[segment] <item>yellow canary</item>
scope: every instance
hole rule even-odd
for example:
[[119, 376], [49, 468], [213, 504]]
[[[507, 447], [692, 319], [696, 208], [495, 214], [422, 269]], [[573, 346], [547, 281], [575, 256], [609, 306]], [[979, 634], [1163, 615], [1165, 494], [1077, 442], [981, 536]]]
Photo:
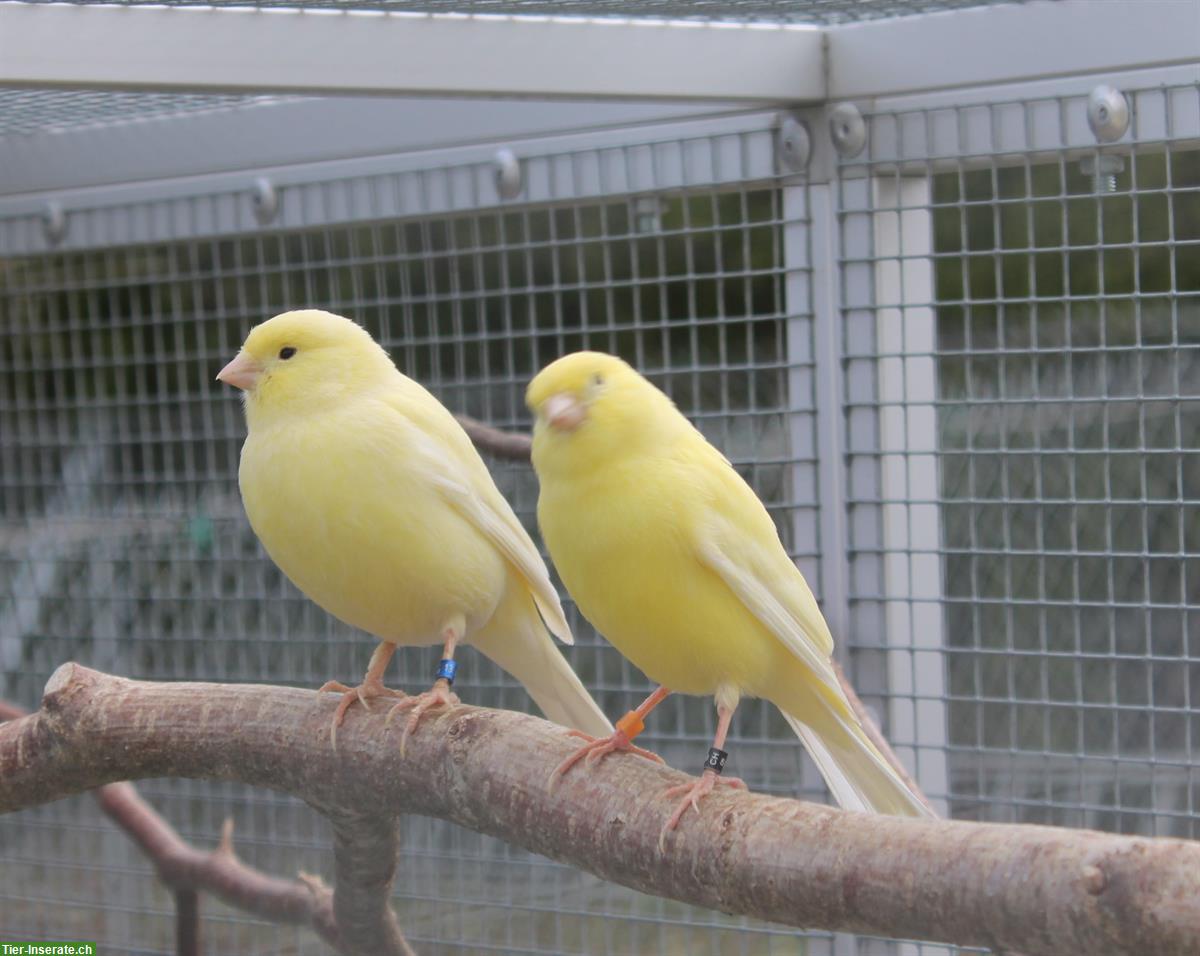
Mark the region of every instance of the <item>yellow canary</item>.
[[[459, 423], [424, 387], [404, 376], [365, 330], [348, 319], [320, 310], [282, 313], [252, 329], [239, 353], [217, 377], [243, 390], [248, 433], [240, 458], [239, 483], [249, 521], [272, 559], [309, 598], [341, 620], [373, 634], [380, 641], [362, 683], [356, 689], [332, 682], [321, 688], [344, 692], [331, 729], [332, 738], [354, 699], [401, 697], [391, 712], [411, 710], [403, 741], [427, 709], [454, 703], [455, 647], [467, 641], [523, 683], [550, 720], [603, 735], [612, 727], [556, 648], [546, 628], [568, 645], [573, 639], [545, 564]], [[432, 690], [411, 698], [383, 686], [382, 675], [398, 645], [443, 644], [443, 658]]]
[[594, 759], [616, 750], [639, 750], [630, 743], [648, 712], [671, 691], [715, 697], [719, 726], [702, 775], [695, 783], [671, 789], [684, 797], [664, 829], [664, 835], [717, 784], [745, 785], [720, 776], [726, 759], [723, 747], [731, 718], [741, 696], [762, 697], [777, 705], [809, 751], [837, 801], [845, 808], [904, 815], [932, 815], [867, 738], [831, 667], [833, 640], [810, 588], [787, 554], [766, 509], [725, 458], [679, 412], [669, 398], [619, 358], [600, 353], [582, 352], [563, 357], [542, 370], [529, 385], [525, 400], [536, 416], [532, 459], [541, 485], [537, 516], [552, 559], [581, 612], [629, 659], [660, 687], [641, 707], [622, 718], [613, 734], [591, 742], [557, 768], [560, 774], [585, 755]]

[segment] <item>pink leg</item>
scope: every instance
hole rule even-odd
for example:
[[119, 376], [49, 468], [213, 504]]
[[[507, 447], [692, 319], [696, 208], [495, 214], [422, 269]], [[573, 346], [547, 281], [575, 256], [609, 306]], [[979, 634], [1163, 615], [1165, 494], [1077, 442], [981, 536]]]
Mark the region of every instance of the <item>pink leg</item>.
[[369, 700], [380, 697], [401, 698], [405, 696], [403, 692], [385, 687], [382, 681], [382, 676], [396, 650], [396, 645], [381, 641], [372, 654], [366, 675], [360, 685], [353, 688], [336, 681], [329, 681], [319, 689], [318, 694], [333, 691], [342, 693], [343, 697], [335, 712], [331, 728], [331, 745], [336, 751], [336, 737], [337, 729], [342, 723], [348, 709], [357, 699], [364, 708], [369, 710]]
[[[660, 851], [664, 848], [666, 836], [671, 831], [676, 828], [689, 807], [694, 808], [698, 814], [700, 799], [718, 786], [728, 786], [740, 789], [746, 789], [745, 783], [737, 778], [723, 778], [717, 770], [705, 769], [699, 779], [689, 783], [673, 786], [663, 794], [668, 797], [679, 796], [683, 798], [665, 825], [660, 835], [659, 845]], [[712, 748], [723, 750], [734, 711], [732, 707], [728, 708], [718, 705], [718, 724]]]
[[[412, 711], [405, 726], [401, 739], [400, 749], [402, 756], [406, 751], [408, 740], [419, 724], [421, 718], [427, 711], [436, 707], [457, 706], [461, 701], [450, 689], [452, 681], [440, 676], [429, 691], [402, 700], [392, 707], [385, 720], [385, 724], [390, 724], [395, 714], [408, 710]], [[456, 645], [461, 635], [461, 628], [451, 625], [444, 630], [445, 642], [443, 650], [443, 660], [452, 661]]]
[[663, 759], [652, 752], [636, 746], [631, 742], [644, 728], [644, 719], [671, 691], [665, 687], [659, 687], [636, 709], [628, 713], [618, 721], [613, 734], [605, 738], [594, 738], [578, 730], [569, 730], [567, 735], [586, 740], [587, 744], [560, 763], [551, 774], [550, 785], [580, 760], [586, 758], [587, 763], [592, 763], [613, 752], [630, 752], [661, 763]]

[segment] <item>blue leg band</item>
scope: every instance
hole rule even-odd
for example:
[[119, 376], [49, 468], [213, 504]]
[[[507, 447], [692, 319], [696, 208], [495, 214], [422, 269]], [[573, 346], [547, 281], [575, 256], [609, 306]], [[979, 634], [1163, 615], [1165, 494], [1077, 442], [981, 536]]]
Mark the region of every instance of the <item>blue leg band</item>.
[[452, 659], [442, 659], [437, 667], [436, 678], [446, 680], [449, 685], [453, 685], [457, 669], [457, 663]]

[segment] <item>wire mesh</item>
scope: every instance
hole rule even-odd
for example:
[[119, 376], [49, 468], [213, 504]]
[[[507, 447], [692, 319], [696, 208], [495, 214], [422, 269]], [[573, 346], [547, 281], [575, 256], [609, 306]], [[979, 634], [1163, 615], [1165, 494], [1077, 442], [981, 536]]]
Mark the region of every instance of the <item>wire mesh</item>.
[[214, 111], [277, 101], [281, 97], [79, 90], [57, 90], [0, 88], [0, 136], [53, 133], [65, 130], [173, 117], [188, 113]]
[[[828, 24], [907, 16], [956, 9], [1026, 2], [1022, 0], [693, 0], [545, 0], [64, 0], [76, 3], [115, 3], [126, 5], [233, 7], [357, 9], [466, 14], [601, 17]], [[59, 0], [22, 0], [37, 3], [63, 2]]]
[[1128, 92], [1135, 116], [1129, 144], [1100, 150], [1087, 132], [1083, 96], [874, 113], [870, 153], [842, 167], [843, 268], [870, 281], [871, 300], [857, 303], [846, 326], [851, 485], [858, 619], [884, 625], [892, 649], [899, 629], [944, 655], [944, 669], [931, 681], [932, 655], [892, 653], [893, 710], [944, 708], [945, 720], [927, 743], [943, 743], [950, 806], [956, 817], [1080, 826], [1147, 834], [1196, 836], [1195, 704], [1199, 630], [1200, 354], [1200, 155], [1193, 141], [1173, 141], [1172, 123], [1197, 114], [1197, 88], [1189, 86]]
[[[243, 518], [234, 478], [243, 427], [237, 401], [211, 381], [251, 324], [283, 309], [315, 304], [356, 317], [449, 406], [508, 429], [529, 427], [520, 396], [529, 377], [552, 357], [583, 346], [619, 352], [651, 375], [728, 455], [768, 504], [787, 545], [821, 596], [823, 558], [848, 548], [850, 670], [930, 795], [964, 818], [1060, 823], [1136, 832], [1194, 836], [1193, 733], [1200, 561], [1200, 272], [1200, 150], [1176, 128], [1200, 129], [1200, 94], [1194, 86], [1134, 91], [1131, 140], [1097, 150], [1076, 97], [871, 112], [868, 153], [842, 162], [829, 186], [770, 176], [770, 134], [647, 142], [644, 129], [614, 131], [611, 148], [526, 159], [535, 204], [497, 206], [486, 189], [490, 165], [450, 164], [287, 186], [277, 228], [265, 229], [225, 195], [164, 198], [79, 212], [68, 236], [88, 249], [0, 257], [0, 692], [31, 707], [51, 670], [71, 658], [133, 677], [317, 684], [360, 675], [372, 644], [307, 603], [263, 556]], [[395, 901], [402, 925], [421, 953], [895, 953], [894, 944], [788, 931], [639, 895], [445, 823], [408, 818]], [[73, 933], [124, 952], [170, 952], [172, 903], [140, 856], [81, 797], [0, 820], [0, 929], [11, 936]], [[290, 798], [229, 784], [168, 780], [144, 784], [149, 799], [193, 842], [214, 844], [225, 816], [237, 820], [241, 855], [269, 872], [330, 874], [327, 826]], [[730, 748], [737, 772], [758, 791], [819, 796], [793, 736], [768, 704], [739, 707]], [[817, 321], [837, 323], [848, 541], [819, 539], [827, 449], [818, 448]], [[572, 613], [579, 641], [567, 655], [608, 714], [623, 713], [649, 690], [645, 680]], [[271, 927], [206, 901], [208, 944], [220, 953], [322, 952], [305, 931]], [[646, 737], [676, 767], [696, 766], [714, 726], [710, 702], [673, 698], [656, 711]], [[459, 675], [464, 699], [487, 706], [529, 707], [525, 693], [483, 658], [468, 654]], [[499, 487], [530, 526], [537, 488], [527, 467], [491, 462]], [[836, 310], [818, 316], [812, 290], [823, 234], [836, 236]], [[402, 651], [390, 682], [409, 689], [430, 683], [433, 648]], [[833, 221], [813, 197], [824, 188], [834, 195]]]
[[[811, 336], [807, 301], [786, 301], [781, 191], [774, 181], [735, 181], [727, 185], [580, 201], [13, 258], [0, 265], [4, 388], [0, 401], [0, 555], [7, 587], [0, 613], [4, 693], [32, 707], [53, 667], [70, 658], [139, 678], [277, 682], [310, 686], [361, 673], [372, 642], [333, 621], [295, 591], [262, 554], [242, 515], [234, 477], [243, 427], [238, 401], [211, 380], [252, 323], [278, 311], [314, 303], [356, 317], [387, 345], [403, 370], [428, 385], [452, 408], [506, 428], [529, 427], [522, 390], [533, 373], [552, 358], [583, 346], [615, 351], [647, 371], [728, 455], [768, 504], [794, 554], [812, 564], [816, 541], [794, 539], [797, 519], [816, 508], [813, 447], [793, 447], [794, 424], [812, 417], [811, 398], [789, 392], [788, 380], [810, 367], [789, 357], [788, 338]], [[399, 914], [409, 938], [425, 953], [768, 952], [796, 946], [794, 933], [635, 894], [447, 824], [416, 818], [404, 822], [404, 864], [395, 891]], [[21, 885], [0, 884], [6, 933], [63, 933], [66, 904], [106, 945], [169, 952], [171, 908], [146, 866], [81, 798], [0, 821], [0, 854], [24, 870]], [[329, 872], [327, 828], [313, 813], [285, 798], [224, 784], [155, 780], [143, 789], [189, 839], [212, 843], [225, 816], [236, 818], [245, 859], [273, 873]], [[795, 794], [802, 778], [800, 749], [774, 708], [754, 701], [739, 710], [732, 740], [738, 772], [758, 790]], [[605, 710], [616, 715], [638, 704], [651, 685], [575, 616], [578, 643], [568, 656]], [[714, 728], [711, 701], [673, 698], [657, 710], [646, 737], [669, 761], [685, 767], [700, 760]], [[218, 907], [209, 914], [211, 946], [246, 953], [321, 951], [305, 932], [273, 929]], [[464, 699], [488, 706], [529, 708], [525, 693], [487, 660], [469, 655], [459, 675]], [[493, 463], [497, 481], [520, 515], [530, 524], [537, 488], [529, 467]], [[395, 685], [410, 688], [429, 684], [435, 649], [403, 651]], [[83, 859], [113, 861], [122, 878], [103, 880]], [[790, 228], [804, 227], [803, 208], [792, 207]], [[724, 151], [717, 138], [692, 145]]]

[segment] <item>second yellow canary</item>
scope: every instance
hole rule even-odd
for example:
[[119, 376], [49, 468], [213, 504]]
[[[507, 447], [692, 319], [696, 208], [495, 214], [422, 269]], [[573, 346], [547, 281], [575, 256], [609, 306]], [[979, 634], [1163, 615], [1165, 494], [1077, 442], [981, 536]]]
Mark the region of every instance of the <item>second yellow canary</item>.
[[622, 719], [615, 733], [587, 745], [576, 757], [628, 749], [645, 716], [669, 691], [714, 696], [718, 711], [717, 733], [699, 781], [678, 790], [682, 800], [667, 829], [724, 778], [724, 742], [734, 710], [742, 696], [766, 698], [779, 707], [812, 756], [837, 801], [846, 808], [904, 815], [932, 814], [869, 741], [831, 668], [833, 640], [811, 590], [783, 547], [769, 513], [727, 460], [692, 426], [667, 397], [621, 359], [594, 351], [559, 358], [536, 376], [527, 389], [527, 403], [536, 416], [532, 459], [540, 482], [538, 520], [553, 561], [583, 614], [628, 658], [662, 687], [639, 708]]

